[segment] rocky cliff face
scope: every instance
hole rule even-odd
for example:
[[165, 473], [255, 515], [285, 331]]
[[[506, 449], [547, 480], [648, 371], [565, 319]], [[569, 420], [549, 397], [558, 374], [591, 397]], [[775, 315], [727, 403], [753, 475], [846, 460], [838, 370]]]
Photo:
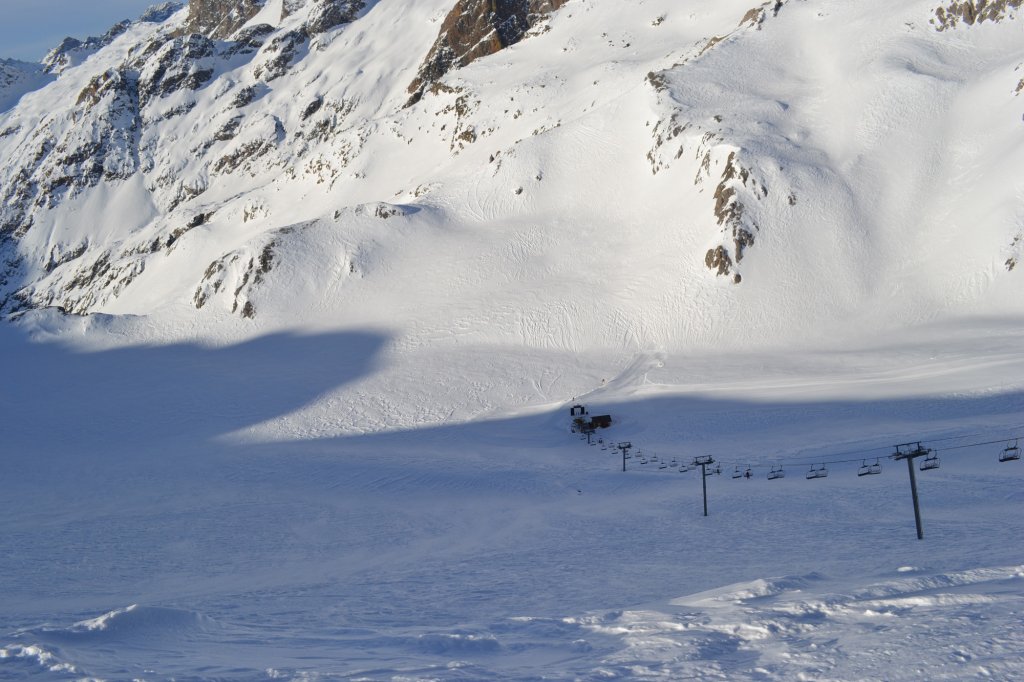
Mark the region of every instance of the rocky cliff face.
[[214, 39], [223, 39], [231, 36], [262, 9], [267, 0], [191, 0], [189, 4], [189, 15], [183, 29], [187, 32], [199, 34]]
[[408, 104], [415, 104], [423, 95], [424, 91], [453, 69], [464, 67], [477, 59], [497, 52], [522, 40], [528, 31], [539, 23], [551, 12], [565, 4], [566, 0], [459, 0], [442, 24], [438, 38], [420, 68], [416, 78], [408, 87], [410, 98]]

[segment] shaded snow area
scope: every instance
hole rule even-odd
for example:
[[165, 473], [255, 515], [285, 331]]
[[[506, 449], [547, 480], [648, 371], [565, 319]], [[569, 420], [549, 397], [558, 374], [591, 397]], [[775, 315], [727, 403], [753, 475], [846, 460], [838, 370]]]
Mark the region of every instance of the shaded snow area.
[[[437, 427], [258, 443], [237, 435], [255, 422], [283, 423], [309, 403], [356, 399], [350, 389], [379, 371], [387, 337], [346, 332], [276, 333], [241, 341], [125, 344], [114, 324], [34, 315], [0, 331], [4, 367], [0, 574], [3, 578], [0, 679], [681, 680], [908, 680], [1021, 679], [1024, 673], [1023, 461], [997, 462], [1012, 436], [1024, 433], [1024, 353], [1019, 322], [985, 321], [924, 330], [859, 351], [779, 351], [717, 356], [641, 353], [578, 398], [595, 414], [611, 414], [614, 424], [589, 445], [569, 428], [572, 399]], [[937, 450], [942, 467], [917, 473], [925, 538], [917, 541], [906, 465], [888, 458], [893, 445], [911, 439]], [[703, 517], [699, 471], [678, 469], [700, 454], [715, 456], [723, 473], [708, 477], [709, 517]], [[625, 474], [614, 442], [634, 443]], [[807, 480], [805, 472], [827, 462], [828, 478]], [[882, 475], [855, 475], [878, 457]], [[775, 466], [785, 467], [784, 479], [766, 480]]]
[[0, 58], [0, 114], [7, 111], [17, 104], [23, 94], [42, 87], [52, 79], [45, 74], [41, 65]]

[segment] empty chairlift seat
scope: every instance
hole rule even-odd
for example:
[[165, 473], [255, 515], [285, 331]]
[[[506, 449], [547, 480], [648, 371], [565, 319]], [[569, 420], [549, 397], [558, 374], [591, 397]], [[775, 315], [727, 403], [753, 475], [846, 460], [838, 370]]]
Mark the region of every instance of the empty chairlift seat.
[[823, 478], [828, 476], [828, 472], [824, 464], [822, 464], [816, 468], [813, 464], [806, 475], [806, 479], [810, 479]]
[[862, 464], [858, 471], [858, 476], [876, 475], [881, 473], [881, 467], [879, 459], [877, 457], [874, 464], [867, 464], [866, 460], [862, 460]]
[[783, 469], [781, 465], [773, 465], [767, 476], [768, 480], [772, 480], [784, 478], [785, 474]]
[[921, 461], [919, 468], [922, 471], [940, 468], [940, 462], [937, 453], [933, 452], [925, 456], [924, 460]]
[[1018, 460], [1020, 459], [1020, 449], [1018, 445], [1018, 440], [1014, 440], [1013, 445], [1009, 445], [999, 454], [999, 461], [1004, 462]]

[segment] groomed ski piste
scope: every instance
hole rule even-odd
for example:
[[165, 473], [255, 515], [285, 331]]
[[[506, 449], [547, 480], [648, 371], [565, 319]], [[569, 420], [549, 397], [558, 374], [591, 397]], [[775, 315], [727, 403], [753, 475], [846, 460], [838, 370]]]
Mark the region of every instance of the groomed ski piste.
[[[1019, 322], [986, 320], [928, 329], [855, 352], [750, 352], [729, 358], [644, 353], [571, 400], [458, 423], [361, 435], [265, 442], [229, 436], [254, 419], [290, 414], [371, 372], [380, 339], [348, 333], [270, 334], [239, 343], [83, 347], [81, 333], [49, 313], [2, 330], [5, 364], [2, 534], [3, 615], [0, 672], [4, 679], [588, 680], [615, 679], [833, 680], [1020, 679], [1024, 672], [1023, 462], [997, 459], [1022, 431], [1024, 350]], [[596, 433], [607, 445], [629, 440], [646, 457], [683, 462], [711, 454], [723, 472], [708, 479], [709, 517], [703, 517], [699, 474], [630, 459], [623, 474], [619, 451], [589, 445], [570, 429], [569, 408], [578, 401], [615, 421]], [[925, 540], [917, 541], [906, 465], [887, 457], [907, 439], [935, 449], [942, 467], [917, 473]], [[882, 475], [856, 476], [862, 462], [878, 457]], [[828, 478], [807, 480], [804, 473], [823, 462]], [[769, 481], [766, 474], [778, 464], [787, 476]], [[732, 479], [736, 466], [753, 477]]]
[[[0, 176], [36, 221], [9, 247], [20, 260], [4, 285], [29, 302], [0, 324], [0, 680], [890, 680], [1024, 680], [1024, 461], [999, 459], [1024, 433], [1024, 299], [1022, 292], [1024, 125], [1020, 16], [940, 32], [929, 22], [940, 2], [864, 0], [754, 4], [735, 0], [570, 1], [530, 38], [448, 75], [446, 85], [406, 110], [407, 88], [453, 2], [370, 1], [355, 21], [312, 40], [270, 85], [256, 77], [275, 41], [305, 19], [272, 0], [254, 21], [274, 23], [262, 52], [177, 66], [211, 71], [207, 86], [151, 97], [137, 135], [106, 149], [112, 181], [71, 180], [52, 206], [29, 191], [68, 170], [36, 148], [52, 138], [74, 151], [129, 120], [117, 78], [87, 112], [73, 105], [90, 83], [184, 21], [186, 9], [160, 23], [139, 23], [0, 115]], [[705, 253], [734, 243], [714, 197], [732, 192], [757, 239], [727, 278], [707, 269]], [[889, 456], [908, 441], [934, 450], [942, 466], [916, 472], [924, 536], [917, 540], [907, 465]], [[569, 428], [574, 404], [613, 418], [592, 446]], [[713, 456], [705, 518], [699, 473], [678, 465]], [[220, 160], [257, 148], [267, 152], [231, 170], [209, 171]], [[320, 97], [327, 138], [301, 113]], [[624, 473], [616, 443], [634, 444]], [[856, 475], [878, 460], [880, 475]]]

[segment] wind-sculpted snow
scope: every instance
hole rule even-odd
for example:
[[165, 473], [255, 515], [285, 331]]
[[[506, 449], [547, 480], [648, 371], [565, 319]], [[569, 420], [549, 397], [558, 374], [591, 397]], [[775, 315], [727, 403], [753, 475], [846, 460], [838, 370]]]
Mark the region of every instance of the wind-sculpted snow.
[[[954, 679], [969, 675], [1009, 679], [1019, 675], [1020, 664], [1003, 658], [1022, 641], [1016, 633], [996, 628], [981, 641], [969, 636], [957, 641], [958, 628], [970, 629], [976, 608], [986, 610], [1001, 619], [1019, 608], [1020, 596], [1015, 587], [1022, 577], [1021, 566], [970, 571], [958, 576], [936, 575], [892, 582], [889, 600], [871, 600], [861, 596], [820, 594], [829, 577], [815, 574], [808, 579], [759, 581], [764, 587], [740, 585], [720, 589], [712, 601], [702, 595], [672, 600], [670, 609], [628, 612], [583, 621], [595, 631], [620, 634], [626, 647], [605, 659], [604, 670], [628, 673], [632, 679], [651, 679], [663, 676], [721, 677], [738, 680], [825, 677], [832, 679]], [[914, 669], [905, 669], [897, 662], [908, 657], [916, 661]]]

